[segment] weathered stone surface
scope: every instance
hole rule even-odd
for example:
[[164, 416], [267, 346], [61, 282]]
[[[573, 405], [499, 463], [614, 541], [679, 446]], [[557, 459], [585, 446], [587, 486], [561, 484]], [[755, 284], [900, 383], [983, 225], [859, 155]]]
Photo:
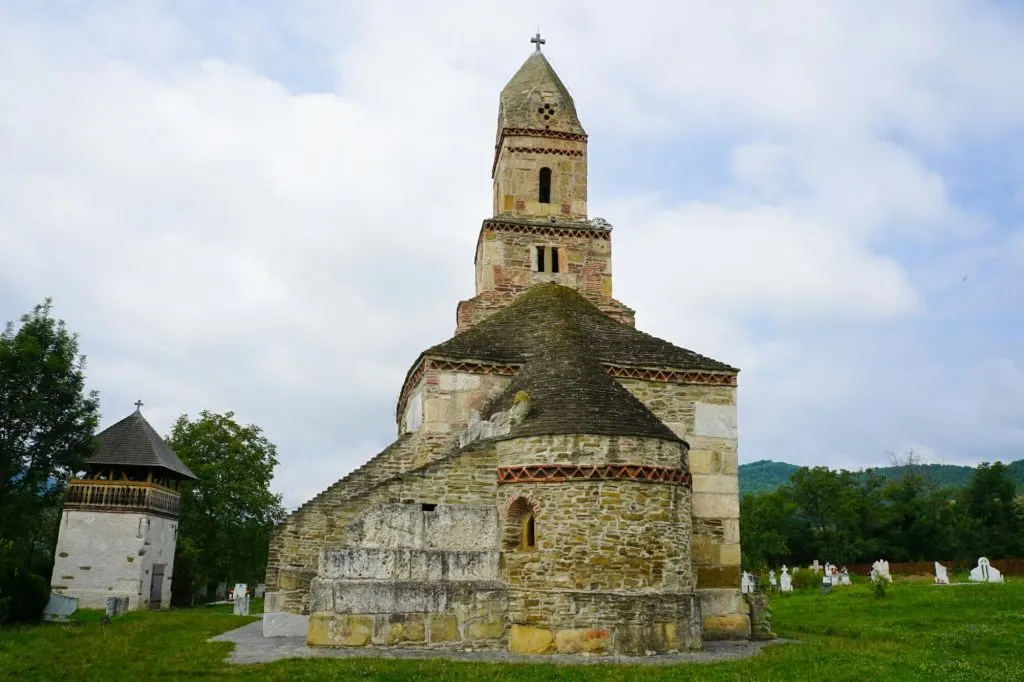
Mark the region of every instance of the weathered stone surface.
[[513, 653], [534, 654], [545, 654], [552, 652], [554, 645], [554, 639], [550, 630], [517, 624], [513, 624], [510, 629], [509, 640], [509, 648]]
[[611, 631], [604, 629], [590, 628], [588, 629], [570, 629], [558, 631], [555, 635], [555, 647], [559, 653], [606, 653], [610, 650], [611, 640]]
[[703, 636], [705, 640], [749, 639], [751, 632], [749, 615], [742, 614], [732, 614], [724, 616], [712, 616], [704, 618]]
[[362, 647], [370, 643], [374, 627], [374, 617], [367, 615], [343, 615], [314, 613], [310, 616], [306, 642], [311, 646], [333, 646]]
[[425, 621], [426, 617], [422, 614], [380, 614], [375, 617], [372, 641], [377, 645], [392, 646], [407, 643], [425, 643]]
[[696, 435], [716, 438], [737, 439], [737, 411], [735, 405], [728, 405], [698, 402], [694, 407], [694, 423], [693, 432]]
[[453, 614], [431, 614], [429, 618], [429, 633], [430, 643], [456, 642], [460, 640], [457, 617]]
[[465, 628], [467, 640], [498, 639], [504, 636], [505, 630], [504, 615], [497, 615], [489, 618], [475, 621], [468, 623]]
[[460, 551], [400, 549], [352, 548], [326, 551], [320, 576], [325, 579], [334, 580], [368, 581], [375, 580], [410, 581], [443, 581], [496, 580], [498, 576], [499, 553], [495, 550], [481, 551]]

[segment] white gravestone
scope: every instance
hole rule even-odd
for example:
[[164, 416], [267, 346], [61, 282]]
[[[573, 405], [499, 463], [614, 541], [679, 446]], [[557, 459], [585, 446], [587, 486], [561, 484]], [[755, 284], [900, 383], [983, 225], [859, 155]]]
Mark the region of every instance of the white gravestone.
[[892, 578], [889, 571], [889, 562], [880, 559], [874, 563], [871, 572], [872, 576], [878, 575], [882, 579], [884, 579], [888, 582], [892, 582]]
[[776, 589], [778, 585], [776, 575], [774, 569], [769, 571], [768, 578], [769, 583], [772, 589]]
[[1000, 583], [1004, 582], [1001, 572], [991, 566], [990, 561], [984, 557], [978, 559], [978, 566], [970, 571], [970, 580], [973, 582], [987, 582]]
[[780, 590], [783, 592], [793, 592], [792, 581], [792, 577], [789, 573], [785, 564], [782, 568], [780, 578]]
[[935, 562], [935, 584], [950, 584], [946, 567], [942, 566], [939, 562]]
[[260, 599], [264, 598], [266, 587], [265, 583], [258, 583], [254, 591], [254, 596], [256, 599]]
[[747, 593], [753, 593], [753, 581], [751, 576], [748, 572], [744, 571], [741, 578], [741, 592], [746, 594]]
[[233, 600], [234, 604], [233, 611], [234, 615], [240, 615], [245, 616], [249, 615], [249, 598], [246, 584], [236, 584], [233, 593]]
[[839, 575], [840, 579], [840, 584], [846, 586], [851, 585], [851, 581], [846, 567], [843, 567]]
[[822, 569], [817, 559], [815, 559], [809, 569], [816, 572]]

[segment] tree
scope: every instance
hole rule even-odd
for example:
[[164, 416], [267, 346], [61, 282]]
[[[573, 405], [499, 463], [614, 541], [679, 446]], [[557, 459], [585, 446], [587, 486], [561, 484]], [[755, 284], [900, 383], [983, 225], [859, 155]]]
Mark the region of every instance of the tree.
[[983, 554], [991, 558], [1002, 558], [1016, 555], [1024, 550], [1024, 541], [1021, 536], [1024, 529], [1024, 518], [1015, 498], [1016, 494], [1015, 486], [1005, 465], [1000, 462], [992, 464], [985, 462], [978, 466], [968, 486], [962, 491], [961, 500], [967, 513], [976, 520], [978, 532], [974, 534], [975, 542], [974, 553]]
[[0, 335], [0, 540], [7, 540], [6, 569], [48, 571], [62, 502], [68, 479], [84, 469], [86, 460], [94, 451], [99, 408], [98, 393], [84, 390], [85, 357], [78, 354], [77, 336], [68, 331], [64, 322], [51, 317], [51, 300], [47, 299], [21, 318], [19, 328], [9, 321]]
[[199, 479], [186, 487], [182, 495], [178, 548], [173, 588], [176, 601], [191, 602], [200, 586], [212, 587], [221, 581], [238, 582], [256, 582], [263, 578], [267, 560], [270, 530], [284, 517], [280, 496], [270, 492], [269, 488], [277, 461], [276, 448], [255, 425], [242, 426], [235, 422], [233, 412], [218, 414], [203, 410], [194, 422], [183, 415], [175, 422], [167, 443]]

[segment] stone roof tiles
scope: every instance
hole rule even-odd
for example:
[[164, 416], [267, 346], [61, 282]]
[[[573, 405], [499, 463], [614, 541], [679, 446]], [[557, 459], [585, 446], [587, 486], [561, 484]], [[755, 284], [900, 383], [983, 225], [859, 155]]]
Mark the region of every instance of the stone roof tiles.
[[542, 52], [532, 53], [500, 93], [499, 131], [504, 128], [531, 129], [540, 129], [586, 135], [580, 123], [572, 97]]
[[557, 340], [558, 330], [565, 329], [579, 337], [578, 352], [606, 364], [657, 369], [698, 370], [736, 373], [738, 369], [617, 322], [573, 289], [555, 284], [540, 284], [532, 287], [505, 308], [449, 340], [425, 350], [423, 356], [451, 359], [514, 363], [524, 363], [536, 349]]
[[489, 413], [509, 409], [520, 390], [530, 397], [530, 415], [512, 428], [511, 436], [582, 434], [649, 436], [675, 440], [679, 438], [635, 397], [604, 370], [603, 363], [629, 366], [735, 372], [734, 368], [616, 322], [573, 289], [555, 284], [540, 284], [530, 288], [514, 302], [463, 333], [424, 352], [421, 357], [522, 364], [507, 390], [490, 406]]

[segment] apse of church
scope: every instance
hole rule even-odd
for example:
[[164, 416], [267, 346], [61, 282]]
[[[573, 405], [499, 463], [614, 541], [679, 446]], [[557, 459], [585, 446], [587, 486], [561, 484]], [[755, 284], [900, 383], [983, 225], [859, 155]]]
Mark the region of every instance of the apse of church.
[[634, 311], [612, 297], [611, 224], [587, 215], [587, 137], [570, 94], [542, 52], [538, 35], [535, 50], [501, 92], [493, 166], [494, 211], [479, 228], [475, 258], [476, 295], [458, 304], [456, 336], [422, 352], [407, 372], [396, 406], [397, 439], [392, 445], [287, 517], [272, 535], [264, 634], [304, 634], [316, 646], [505, 649], [523, 653], [649, 653], [700, 649], [705, 639], [750, 637], [749, 607], [740, 592], [735, 368], [634, 329]]

